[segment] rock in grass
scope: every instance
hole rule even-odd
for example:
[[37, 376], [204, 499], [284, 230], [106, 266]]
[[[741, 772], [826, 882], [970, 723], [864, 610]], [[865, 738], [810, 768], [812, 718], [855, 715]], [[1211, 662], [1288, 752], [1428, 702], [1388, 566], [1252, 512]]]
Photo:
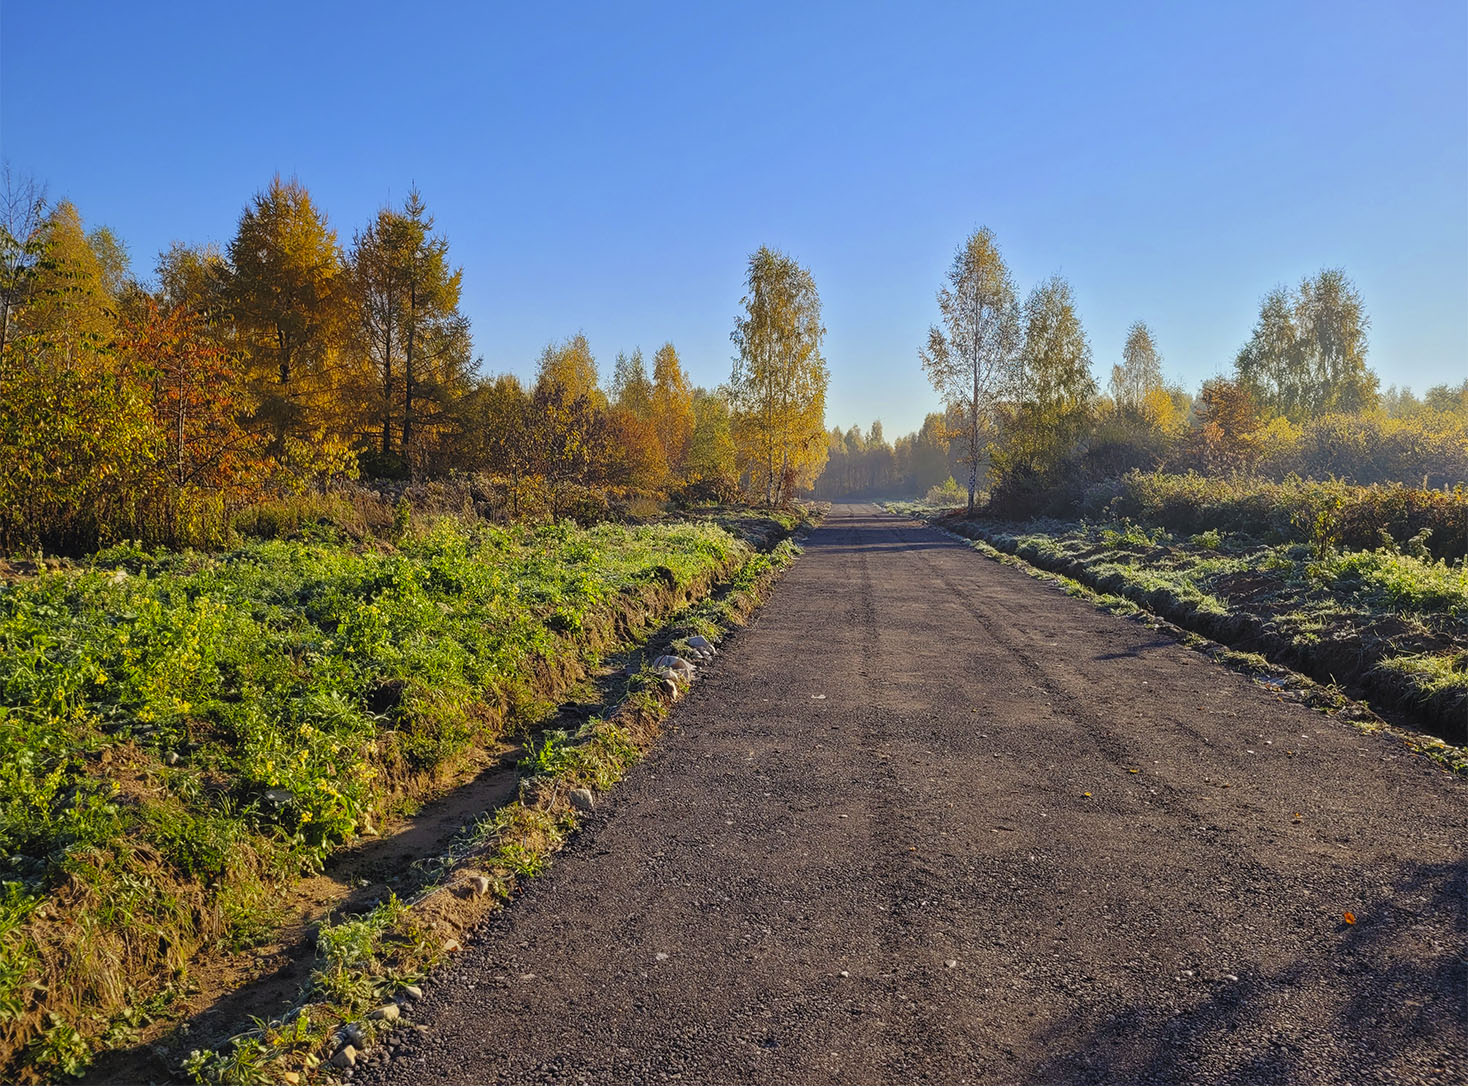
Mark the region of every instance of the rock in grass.
[[[472, 895], [477, 897], [487, 895], [490, 890], [490, 881], [488, 877], [481, 875], [477, 875], [469, 879], [469, 887]], [[421, 990], [418, 995], [421, 996]]]
[[398, 1005], [394, 1003], [389, 1003], [372, 1010], [368, 1015], [368, 1019], [386, 1021], [394, 1021], [398, 1019], [400, 1015], [400, 1010]]
[[661, 694], [670, 701], [676, 701], [679, 695], [679, 688], [673, 679], [664, 677], [661, 682], [660, 687]]
[[569, 797], [570, 804], [579, 811], [589, 813], [595, 811], [595, 797], [591, 790], [584, 788], [570, 790]]
[[418, 985], [405, 985], [402, 991], [404, 996], [409, 999], [414, 1001], [421, 1000], [424, 995], [424, 991]]
[[659, 657], [652, 662], [653, 668], [658, 670], [667, 669], [680, 674], [685, 681], [691, 679], [695, 671], [694, 665], [684, 658], [674, 655], [664, 655]]
[[712, 656], [717, 653], [715, 646], [706, 637], [699, 635], [693, 635], [687, 639], [688, 645], [694, 649], [701, 650]]
[[332, 1058], [331, 1063], [334, 1067], [342, 1069], [353, 1069], [357, 1063], [357, 1049], [349, 1043], [340, 1048]]

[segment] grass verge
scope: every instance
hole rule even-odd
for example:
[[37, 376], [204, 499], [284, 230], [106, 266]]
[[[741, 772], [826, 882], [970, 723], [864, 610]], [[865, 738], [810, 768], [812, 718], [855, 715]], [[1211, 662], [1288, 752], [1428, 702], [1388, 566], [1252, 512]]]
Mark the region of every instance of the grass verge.
[[169, 1015], [199, 954], [220, 946], [249, 947], [272, 933], [279, 891], [452, 779], [479, 749], [541, 714], [611, 651], [635, 641], [752, 560], [756, 547], [788, 532], [793, 523], [733, 510], [702, 521], [639, 526], [504, 528], [453, 517], [380, 546], [320, 539], [261, 542], [219, 556], [112, 548], [85, 565], [0, 585], [0, 979], [0, 1069], [16, 1080], [51, 1080], [82, 1073], [97, 1052], [127, 1045], [150, 1020]]
[[[437, 964], [460, 948], [460, 937], [494, 909], [511, 899], [521, 881], [541, 874], [584, 816], [572, 801], [572, 791], [584, 789], [598, 793], [612, 787], [655, 743], [673, 701], [659, 676], [645, 668], [632, 676], [620, 701], [573, 732], [543, 731], [528, 748], [517, 798], [461, 830], [442, 855], [418, 861], [426, 883], [408, 903], [393, 897], [366, 913], [321, 929], [317, 944], [317, 964], [300, 1004], [282, 1016], [260, 1020], [222, 1045], [192, 1051], [182, 1069], [198, 1083], [333, 1083], [339, 1078], [344, 1048], [365, 1049], [393, 1031], [409, 1030], [400, 1019], [372, 1018], [372, 1011], [401, 998]], [[676, 646], [695, 634], [713, 640], [745, 622], [778, 576], [800, 552], [797, 545], [786, 539], [769, 551], [750, 555], [720, 591], [681, 612], [663, 633]]]
[[[1166, 533], [1123, 523], [1110, 525], [1045, 522], [1019, 527], [948, 517], [934, 519], [939, 527], [970, 541], [975, 549], [1115, 614], [1139, 617], [1225, 665], [1257, 679], [1277, 695], [1345, 718], [1365, 729], [1388, 731], [1456, 773], [1468, 773], [1468, 754], [1460, 745], [1466, 689], [1462, 650], [1391, 657], [1392, 646], [1461, 644], [1463, 611], [1455, 596], [1441, 607], [1444, 568], [1450, 592], [1454, 584], [1451, 565], [1425, 563], [1435, 572], [1409, 593], [1440, 608], [1404, 616], [1382, 597], [1382, 587], [1339, 582], [1340, 572], [1354, 566], [1349, 554], [1320, 565], [1307, 548], [1266, 547], [1209, 533], [1182, 542]], [[1330, 645], [1333, 637], [1347, 642], [1345, 653], [1360, 656], [1368, 645], [1376, 649], [1375, 663], [1368, 671], [1319, 675], [1295, 662]], [[1389, 725], [1349, 695], [1366, 696], [1376, 703], [1407, 710], [1413, 725], [1425, 718], [1452, 743]], [[1261, 567], [1283, 586], [1280, 568], [1287, 561], [1297, 580], [1283, 592], [1293, 606], [1248, 609], [1237, 602], [1258, 601], [1276, 582], [1259, 582]], [[1302, 594], [1312, 602], [1303, 606], [1287, 594]], [[1275, 556], [1273, 563], [1262, 562], [1260, 551]], [[1386, 555], [1372, 561], [1392, 565]]]

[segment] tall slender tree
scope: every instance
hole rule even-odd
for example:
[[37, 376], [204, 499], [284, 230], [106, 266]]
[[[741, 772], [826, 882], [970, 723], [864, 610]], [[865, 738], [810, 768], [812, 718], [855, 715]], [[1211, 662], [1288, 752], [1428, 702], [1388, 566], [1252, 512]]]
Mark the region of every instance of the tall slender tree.
[[1037, 286], [1027, 298], [1023, 308], [1024, 334], [1015, 387], [1006, 404], [1004, 461], [1007, 471], [1023, 470], [1047, 481], [1083, 433], [1097, 389], [1091, 370], [1091, 351], [1075, 306], [1072, 288], [1058, 275]]
[[944, 285], [937, 296], [943, 327], [931, 326], [927, 344], [918, 353], [927, 376], [948, 405], [962, 446], [961, 463], [968, 467], [968, 510], [974, 511], [979, 467], [986, 452], [988, 431], [998, 400], [1013, 382], [1015, 356], [1021, 341], [1020, 317], [1014, 286], [991, 230], [980, 227], [957, 248]]
[[618, 406], [641, 418], [651, 419], [653, 411], [653, 385], [647, 374], [642, 352], [639, 347], [630, 354], [619, 352], [615, 359], [610, 392], [611, 400]]
[[693, 427], [692, 392], [673, 344], [667, 341], [655, 354], [652, 390], [651, 414], [668, 471], [676, 478], [683, 478]]
[[1110, 391], [1118, 408], [1136, 413], [1141, 411], [1149, 394], [1164, 387], [1161, 369], [1162, 359], [1150, 329], [1143, 321], [1136, 321], [1129, 327], [1124, 345], [1122, 362], [1113, 368], [1110, 383]]
[[382, 208], [372, 223], [355, 237], [351, 259], [358, 324], [378, 381], [378, 446], [384, 469], [405, 468], [420, 455], [420, 431], [450, 399], [467, 389], [470, 347], [468, 320], [458, 311], [463, 271], [449, 265], [447, 240], [433, 233], [434, 222], [416, 188], [410, 192], [401, 210]]
[[786, 501], [797, 487], [811, 485], [825, 461], [824, 403], [829, 371], [820, 349], [825, 330], [821, 323], [821, 302], [811, 273], [785, 254], [762, 247], [749, 257], [743, 311], [731, 336], [739, 352], [729, 386], [735, 421], [735, 439], [741, 471], [748, 475], [753, 487], [763, 489], [769, 505]]

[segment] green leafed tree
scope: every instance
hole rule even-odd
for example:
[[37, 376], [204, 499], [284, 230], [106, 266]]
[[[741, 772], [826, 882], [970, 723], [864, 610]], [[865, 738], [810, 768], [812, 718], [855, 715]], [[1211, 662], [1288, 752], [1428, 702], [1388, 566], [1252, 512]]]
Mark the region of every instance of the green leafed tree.
[[1378, 379], [1366, 364], [1368, 318], [1361, 295], [1341, 269], [1327, 269], [1312, 277], [1305, 278], [1294, 292], [1276, 287], [1262, 300], [1259, 319], [1250, 338], [1235, 360], [1237, 378], [1268, 413], [1287, 417], [1297, 422], [1331, 412], [1356, 412], [1376, 407]]
[[618, 407], [641, 419], [652, 419], [653, 386], [648, 376], [642, 352], [639, 347], [631, 353], [619, 352], [615, 359], [609, 399]]
[[1011, 277], [990, 230], [981, 227], [958, 247], [937, 297], [942, 325], [930, 327], [927, 343], [918, 354], [931, 383], [948, 405], [961, 448], [961, 461], [968, 469], [968, 509], [974, 511], [979, 471], [988, 445], [990, 427], [998, 401], [1012, 383], [1015, 359], [1022, 339], [1019, 309]]
[[1149, 393], [1163, 388], [1162, 358], [1150, 329], [1143, 321], [1136, 321], [1129, 327], [1123, 349], [1122, 362], [1113, 367], [1110, 382], [1110, 393], [1118, 408], [1135, 413], [1141, 412]]
[[1016, 381], [1004, 410], [1004, 447], [995, 462], [1007, 473], [1021, 472], [1048, 483], [1085, 431], [1097, 387], [1091, 368], [1091, 351], [1075, 305], [1072, 289], [1064, 279], [1054, 276], [1032, 290], [1023, 307], [1024, 335]]

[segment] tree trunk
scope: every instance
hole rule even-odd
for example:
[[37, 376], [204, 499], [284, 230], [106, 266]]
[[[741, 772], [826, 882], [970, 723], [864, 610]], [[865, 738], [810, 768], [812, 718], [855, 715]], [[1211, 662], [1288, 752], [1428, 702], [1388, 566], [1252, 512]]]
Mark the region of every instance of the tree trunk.
[[417, 316], [416, 310], [417, 294], [416, 272], [410, 272], [409, 307], [407, 318], [407, 328], [404, 375], [405, 381], [405, 407], [402, 424], [402, 440], [403, 454], [405, 458], [409, 456], [412, 437], [412, 414], [414, 391], [414, 375]]
[[384, 391], [381, 445], [381, 453], [385, 459], [391, 452], [391, 408], [392, 404], [391, 329], [391, 321], [390, 316], [385, 323], [384, 338], [383, 373], [383, 387]]

